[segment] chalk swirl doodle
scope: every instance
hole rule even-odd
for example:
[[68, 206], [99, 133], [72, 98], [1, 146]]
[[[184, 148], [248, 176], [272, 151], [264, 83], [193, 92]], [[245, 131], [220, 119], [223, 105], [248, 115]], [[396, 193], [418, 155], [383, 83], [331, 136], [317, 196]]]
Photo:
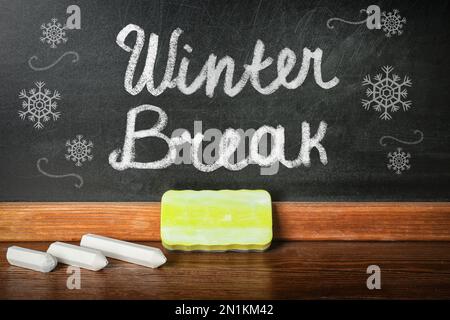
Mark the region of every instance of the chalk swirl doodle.
[[34, 66], [33, 63], [40, 58], [36, 57], [38, 56], [32, 56], [28, 61], [28, 63], [29, 67], [35, 71], [43, 71], [51, 69], [53, 67], [61, 61], [65, 56], [72, 55], [73, 57], [72, 62], [73, 64], [78, 62], [79, 60], [79, 55], [77, 52], [73, 51], [67, 51], [51, 64], [47, 66], [39, 67]]
[[[327, 27], [330, 29], [334, 29], [334, 26], [331, 25], [332, 22], [337, 21], [342, 22], [347, 24], [356, 25], [362, 24], [366, 22], [367, 20], [367, 18], [363, 20], [357, 21], [351, 21], [336, 17], [335, 18], [331, 18], [327, 20]], [[361, 9], [360, 12], [363, 13], [367, 13], [367, 10], [365, 9]]]
[[44, 171], [41, 167], [41, 162], [49, 163], [47, 158], [40, 158], [39, 160], [38, 158], [36, 165], [39, 172], [48, 177], [53, 178], [60, 178], [73, 177], [79, 180], [80, 181], [76, 183], [73, 185], [77, 188], [81, 188], [82, 187], [84, 182], [82, 177], [80, 175], [73, 173], [65, 174], [61, 175], [51, 174]]
[[402, 140], [392, 136], [385, 136], [381, 137], [379, 141], [380, 145], [384, 147], [388, 145], [385, 142], [385, 140], [393, 140], [400, 143], [409, 145], [413, 145], [421, 143], [423, 141], [424, 135], [422, 131], [418, 130], [413, 130], [414, 134], [419, 136], [417, 140], [412, 141], [408, 141]]

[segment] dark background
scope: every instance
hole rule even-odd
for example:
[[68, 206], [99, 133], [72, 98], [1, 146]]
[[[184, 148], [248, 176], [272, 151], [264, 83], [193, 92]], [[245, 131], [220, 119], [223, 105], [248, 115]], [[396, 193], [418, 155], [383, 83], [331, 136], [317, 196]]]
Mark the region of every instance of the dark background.
[[[319, 201], [448, 201], [450, 188], [449, 63], [449, 1], [258, 1], [13, 1], [1, 0], [0, 9], [0, 201], [158, 201], [167, 189], [267, 189], [275, 200]], [[192, 134], [194, 121], [203, 120], [203, 129], [258, 128], [263, 125], [284, 126], [286, 130], [286, 158], [293, 159], [299, 151], [301, 121], [308, 121], [314, 134], [321, 120], [329, 125], [323, 144], [328, 154], [328, 166], [320, 164], [316, 150], [312, 151], [311, 166], [288, 169], [281, 165], [278, 174], [263, 177], [258, 166], [252, 165], [236, 173], [222, 168], [212, 173], [202, 173], [190, 165], [175, 165], [163, 170], [114, 170], [108, 163], [109, 153], [123, 145], [128, 110], [141, 104], [154, 104], [168, 113], [169, 121], [164, 133], [168, 135], [176, 128], [187, 128]], [[235, 80], [242, 75], [242, 64], [251, 63], [255, 41], [260, 38], [266, 46], [265, 56], [275, 57], [275, 63], [261, 74], [262, 83], [267, 84], [276, 77], [276, 57], [281, 49], [289, 46], [297, 55], [296, 74], [300, 65], [303, 47], [323, 49], [322, 78], [326, 81], [337, 75], [341, 84], [327, 91], [317, 86], [311, 72], [302, 86], [295, 90], [280, 89], [268, 97], [256, 92], [249, 83], [240, 94], [232, 99], [223, 93], [221, 81], [212, 99], [206, 96], [203, 88], [188, 97], [175, 88], [155, 98], [144, 89], [138, 96], [130, 96], [123, 87], [124, 75], [130, 54], [118, 47], [115, 41], [118, 32], [130, 22], [145, 29], [147, 41], [152, 31], [161, 37], [155, 76], [157, 85], [164, 74], [170, 33], [178, 27], [184, 30], [179, 42], [178, 64], [184, 52], [181, 47], [188, 42], [193, 48], [189, 75], [194, 78], [211, 53], [234, 57], [236, 64]], [[384, 65], [392, 65], [400, 76], [408, 75], [414, 81], [407, 98], [414, 103], [408, 112], [398, 111], [390, 122], [379, 119], [379, 112], [364, 110], [361, 103], [367, 89], [361, 83], [365, 74], [376, 75]], [[19, 120], [20, 100], [17, 96], [21, 89], [31, 89], [36, 81], [45, 81], [47, 87], [63, 94], [58, 109], [62, 113], [61, 120], [48, 122], [43, 130], [35, 130], [31, 122]], [[376, 3], [386, 12], [397, 8], [407, 20], [403, 35], [386, 38], [382, 30], [368, 30], [366, 25], [350, 25], [336, 22], [332, 31], [325, 26], [329, 18], [338, 17], [358, 21], [363, 17], [359, 10]], [[40, 25], [54, 17], [66, 21], [66, 9], [71, 3], [81, 6], [82, 30], [68, 30], [68, 42], [53, 49], [40, 42]], [[94, 159], [79, 168], [65, 159], [65, 141], [81, 134], [94, 142]], [[398, 176], [387, 168], [387, 153], [399, 146], [411, 154], [411, 169]], [[137, 161], [157, 160], [166, 152], [164, 145], [147, 138], [137, 145]], [[69, 56], [49, 71], [37, 72], [29, 68], [27, 61], [33, 55], [40, 57], [37, 65], [50, 64], [65, 52], [72, 50], [80, 54], [80, 63], [71, 65]], [[53, 179], [38, 173], [35, 162], [44, 156], [50, 160], [42, 168], [54, 174], [77, 173], [85, 179], [82, 189], [74, 189], [75, 178]], [[424, 133], [423, 143], [409, 146], [391, 142], [384, 148], [378, 142], [381, 136], [390, 135], [413, 141], [416, 128]], [[138, 123], [143, 128], [153, 125], [155, 118], [145, 117]], [[140, 62], [148, 50], [145, 45]]]

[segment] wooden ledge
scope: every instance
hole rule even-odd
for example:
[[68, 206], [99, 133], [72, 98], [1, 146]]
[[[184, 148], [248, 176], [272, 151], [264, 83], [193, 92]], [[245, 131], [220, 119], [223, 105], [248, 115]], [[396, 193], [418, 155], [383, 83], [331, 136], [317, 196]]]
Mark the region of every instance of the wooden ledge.
[[[5, 260], [8, 246], [15, 245], [42, 251], [48, 250], [49, 242], [0, 242], [0, 299], [56, 299], [60, 300], [79, 299], [128, 299], [167, 299], [171, 300], [212, 299], [234, 300], [315, 299], [450, 299], [450, 242], [364, 242], [314, 241], [288, 242], [282, 241], [273, 243], [270, 249], [263, 253], [242, 254], [237, 252], [206, 254], [197, 252], [191, 253], [169, 252], [161, 247], [161, 242], [140, 242], [146, 245], [161, 248], [168, 259], [167, 263], [156, 270], [112, 259], [106, 268], [100, 271], [81, 270], [81, 290], [68, 290], [66, 285], [69, 276], [67, 266], [59, 264], [54, 271], [46, 274], [12, 266]], [[366, 271], [371, 263], [381, 267], [381, 290], [368, 290], [366, 286], [368, 275]], [[278, 308], [276, 314], [282, 319], [291, 317], [281, 315]], [[231, 319], [247, 318], [238, 316]]]
[[[338, 202], [331, 203], [275, 202], [273, 206], [274, 238], [280, 240], [400, 240], [450, 241], [450, 202], [407, 202], [393, 203], [356, 202], [352, 203]], [[160, 202], [105, 202], [48, 202], [44, 203], [28, 202], [2, 202], [0, 206], [0, 241], [79, 241], [84, 233], [95, 233], [127, 240], [144, 241], [160, 241]]]

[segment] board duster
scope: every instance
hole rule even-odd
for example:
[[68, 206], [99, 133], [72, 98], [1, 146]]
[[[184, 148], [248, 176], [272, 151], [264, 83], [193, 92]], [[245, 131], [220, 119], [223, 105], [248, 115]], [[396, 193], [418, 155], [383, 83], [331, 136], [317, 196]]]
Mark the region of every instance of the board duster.
[[191, 190], [175, 191], [166, 191], [162, 198], [161, 211], [161, 235], [163, 246], [170, 250], [197, 251], [263, 251], [269, 247], [272, 239], [272, 207], [270, 194], [263, 190], [230, 190], [208, 191], [195, 191]]

